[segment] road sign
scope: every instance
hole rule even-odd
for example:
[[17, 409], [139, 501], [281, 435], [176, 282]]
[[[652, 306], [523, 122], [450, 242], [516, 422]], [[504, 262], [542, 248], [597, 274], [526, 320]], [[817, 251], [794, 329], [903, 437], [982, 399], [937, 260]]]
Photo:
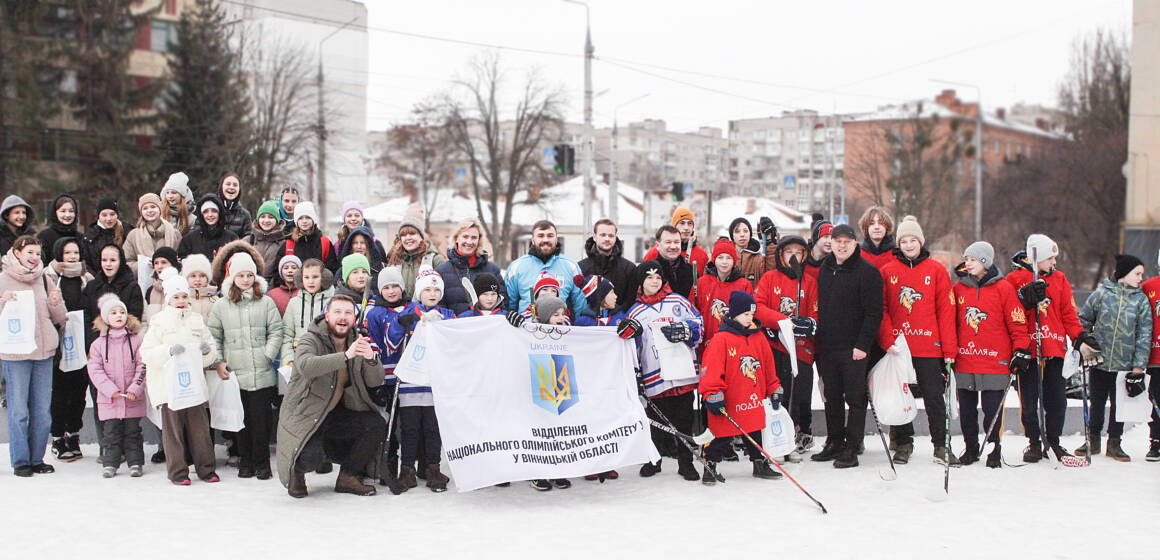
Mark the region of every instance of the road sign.
[[789, 175], [784, 177], [783, 186], [784, 190], [795, 190], [797, 182], [796, 175]]
[[849, 216], [845, 214], [838, 214], [834, 216], [834, 225], [849, 224]]
[[556, 159], [557, 153], [555, 147], [547, 147], [542, 150], [542, 158], [541, 162], [542, 166], [548, 167], [552, 167], [556, 165]]
[[467, 180], [467, 168], [457, 168], [455, 172], [455, 183], [458, 185], [462, 185], [466, 184]]
[[691, 199], [694, 191], [694, 187], [693, 183], [684, 183], [684, 195], [685, 199]]

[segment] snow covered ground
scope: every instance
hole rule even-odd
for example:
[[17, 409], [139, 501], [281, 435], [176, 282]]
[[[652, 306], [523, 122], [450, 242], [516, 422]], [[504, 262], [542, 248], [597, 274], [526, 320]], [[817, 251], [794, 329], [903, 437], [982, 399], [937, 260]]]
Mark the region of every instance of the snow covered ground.
[[[602, 484], [576, 479], [572, 489], [539, 493], [522, 483], [468, 493], [433, 494], [422, 486], [397, 497], [384, 490], [369, 499], [332, 493], [333, 475], [309, 475], [310, 498], [291, 500], [277, 481], [238, 480], [235, 470], [221, 466], [222, 483], [178, 488], [167, 483], [163, 465], [147, 465], [145, 478], [132, 479], [124, 472], [112, 480], [102, 480], [91, 444], [83, 461], [56, 465], [57, 473], [21, 480], [0, 466], [0, 558], [168, 558], [382, 558], [386, 557], [517, 558], [736, 558], [750, 551], [765, 559], [817, 557], [912, 558], [938, 554], [940, 558], [1157, 558], [1154, 529], [1160, 517], [1160, 463], [1146, 463], [1147, 427], [1130, 429], [1124, 447], [1134, 460], [1124, 465], [1099, 456], [1092, 467], [1053, 470], [1047, 463], [992, 471], [979, 464], [951, 471], [951, 497], [941, 502], [943, 469], [929, 461], [931, 444], [920, 437], [913, 460], [892, 483], [881, 480], [878, 471], [888, 467], [878, 437], [868, 437], [860, 468], [842, 471], [807, 461], [786, 468], [831, 511], [825, 516], [787, 480], [765, 481], [751, 478], [749, 462], [722, 464], [727, 483], [709, 487], [677, 478], [673, 459], [665, 459], [661, 475], [640, 479], [634, 467], [621, 469], [622, 478]], [[1005, 457], [1018, 465], [1024, 440], [1008, 433]], [[1064, 438], [1070, 449], [1081, 443], [1078, 435]]]

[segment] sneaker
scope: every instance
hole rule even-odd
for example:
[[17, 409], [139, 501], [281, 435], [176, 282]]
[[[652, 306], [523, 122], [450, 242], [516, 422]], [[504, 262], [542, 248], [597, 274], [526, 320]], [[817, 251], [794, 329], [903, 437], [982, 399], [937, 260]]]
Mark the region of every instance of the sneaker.
[[173, 485], [182, 486], [190, 486], [191, 482], [188, 477], [184, 477], [179, 479], [171, 481]]
[[696, 471], [691, 459], [686, 461], [679, 461], [677, 474], [683, 477], [687, 481], [696, 481], [701, 477]]
[[619, 473], [615, 470], [611, 470], [604, 473], [606, 479], [611, 480], [615, 480], [619, 478]]
[[[1086, 440], [1081, 446], [1075, 449], [1074, 455], [1079, 456], [1089, 456], [1089, 443]], [[1092, 443], [1094, 444], [1091, 450], [1090, 455], [1097, 455], [1101, 454], [1101, 449], [1099, 437], [1094, 437]]]
[[573, 485], [569, 479], [552, 479], [550, 481], [555, 488], [562, 489], [568, 489]]
[[71, 451], [73, 461], [80, 459], [84, 457], [79, 443], [79, 434], [69, 434], [67, 438], [67, 443], [69, 451]]
[[788, 454], [783, 457], [782, 463], [801, 463], [802, 459], [800, 455], [794, 454]]
[[135, 478], [143, 476], [143, 467], [140, 465], [130, 466], [130, 476]]
[[602, 474], [591, 474], [583, 476], [585, 477], [583, 478], [588, 481], [597, 481], [601, 479]]
[[766, 460], [752, 461], [753, 468], [752, 475], [756, 478], [771, 480], [781, 479], [783, 476], [780, 472], [774, 471]]
[[531, 487], [538, 491], [550, 491], [553, 487], [550, 481], [546, 479], [535, 479], [530, 481]]
[[166, 458], [165, 453], [163, 449], [160, 449], [151, 456], [150, 461], [153, 464], [161, 464], [166, 462]]
[[61, 437], [53, 440], [51, 448], [52, 454], [59, 460], [66, 461], [72, 458], [72, 452], [70, 448], [66, 437]]
[[1118, 437], [1110, 437], [1107, 439], [1106, 450], [1106, 456], [1120, 462], [1130, 462], [1130, 457], [1122, 450], [1121, 443], [1121, 439]]
[[711, 486], [717, 484], [717, 479], [714, 475], [717, 463], [713, 461], [706, 461], [701, 480], [704, 485]]
[[104, 466], [102, 474], [103, 478], [113, 478], [117, 472], [117, 468], [110, 466]]
[[989, 468], [1000, 468], [1002, 465], [1001, 446], [996, 443], [994, 450], [990, 453], [988, 455], [986, 459], [986, 466]]
[[50, 474], [55, 472], [54, 466], [44, 463], [39, 463], [31, 466], [33, 473], [38, 474]]
[[948, 448], [942, 447], [935, 447], [933, 455], [935, 464], [945, 466], [947, 463], [947, 457], [949, 457], [950, 466], [955, 467], [963, 466], [960, 459], [951, 452], [948, 453]]
[[1160, 439], [1151, 439], [1149, 450], [1145, 456], [1145, 460], [1148, 462], [1160, 462]]
[[220, 482], [220, 478], [215, 472], [211, 472], [205, 477], [201, 479], [203, 482], [210, 483], [215, 483]]
[[827, 439], [822, 451], [814, 454], [810, 457], [812, 461], [832, 461], [837, 458], [837, 457], [844, 447], [843, 443], [839, 440]]
[[804, 455], [806, 451], [811, 450], [814, 446], [814, 439], [812, 435], [807, 433], [799, 433], [795, 435], [795, 441], [796, 445], [795, 452], [800, 455]]
[[978, 462], [980, 458], [980, 446], [976, 443], [968, 443], [962, 455], [958, 458], [961, 465], [969, 465]]
[[641, 477], [650, 477], [655, 475], [661, 472], [661, 460], [659, 460], [655, 463], [646, 463], [641, 466], [639, 473]]
[[834, 468], [842, 469], [856, 467], [859, 465], [856, 448], [853, 446], [845, 446], [835, 459], [833, 464]]
[[900, 443], [895, 446], [895, 451], [893, 457], [893, 462], [896, 464], [907, 464], [913, 453], [913, 443]]
[[1044, 458], [1043, 452], [1039, 442], [1033, 442], [1024, 450], [1023, 459], [1024, 463], [1036, 463]]

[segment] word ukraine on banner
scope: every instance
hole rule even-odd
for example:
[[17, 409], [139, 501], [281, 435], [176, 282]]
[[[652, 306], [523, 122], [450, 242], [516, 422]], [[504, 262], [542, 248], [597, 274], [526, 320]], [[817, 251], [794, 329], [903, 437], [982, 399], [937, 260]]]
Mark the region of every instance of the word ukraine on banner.
[[456, 487], [462, 492], [505, 482], [530, 479], [576, 477], [660, 459], [651, 440], [648, 421], [637, 394], [635, 375], [635, 350], [631, 342], [620, 339], [612, 327], [570, 327], [527, 323], [518, 329], [510, 326], [502, 316], [487, 316], [426, 324], [421, 358], [429, 375], [441, 437]]

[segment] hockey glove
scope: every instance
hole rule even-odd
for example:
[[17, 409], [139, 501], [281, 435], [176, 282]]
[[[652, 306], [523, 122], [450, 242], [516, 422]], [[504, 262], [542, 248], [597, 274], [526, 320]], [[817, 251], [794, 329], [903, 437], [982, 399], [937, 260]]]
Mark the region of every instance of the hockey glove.
[[1039, 304], [1046, 299], [1046, 291], [1048, 284], [1041, 279], [1030, 283], [1020, 288], [1017, 293], [1019, 299], [1025, 310], [1030, 310], [1035, 309]]
[[380, 407], [385, 407], [390, 404], [391, 392], [391, 387], [385, 384], [368, 388], [368, 395], [375, 404]]
[[717, 415], [723, 415], [726, 409], [725, 402], [725, 397], [723, 392], [718, 391], [705, 396], [704, 403], [706, 409], [709, 413]]
[[1073, 344], [1074, 348], [1080, 352], [1082, 365], [1086, 367], [1092, 367], [1103, 363], [1104, 359], [1102, 355], [1101, 348], [1096, 338], [1084, 330], [1076, 339]]
[[1135, 397], [1141, 394], [1145, 391], [1145, 373], [1132, 372], [1127, 374], [1125, 379], [1126, 387], [1125, 386], [1128, 397]]
[[775, 411], [780, 409], [782, 401], [784, 394], [784, 389], [779, 387], [775, 392], [771, 394], [769, 398], [771, 407]]
[[1016, 349], [1013, 354], [1010, 360], [1009, 369], [1013, 374], [1020, 374], [1025, 373], [1030, 370], [1032, 364], [1032, 360], [1029, 349]]
[[424, 322], [433, 322], [442, 320], [443, 316], [439, 313], [434, 311], [432, 312], [424, 313], [421, 320]]
[[396, 320], [407, 332], [411, 331], [419, 320], [418, 316], [412, 313], [408, 313], [399, 316]]
[[180, 344], [175, 344], [169, 347], [169, 354], [172, 356], [176, 356], [182, 354], [185, 350], [184, 346]]
[[764, 242], [767, 247], [772, 247], [776, 245], [777, 241], [777, 229], [775, 225], [769, 217], [764, 216], [760, 218], [758, 225], [758, 229], [763, 238]]
[[629, 318], [620, 322], [617, 328], [617, 333], [620, 338], [625, 339], [632, 339], [639, 338], [642, 333], [642, 326], [636, 319]]
[[798, 338], [813, 337], [816, 333], [816, 322], [813, 318], [797, 316], [791, 319], [793, 326], [793, 335]]
[[514, 311], [509, 311], [506, 317], [508, 322], [514, 327], [518, 328], [522, 326], [526, 319], [523, 315], [518, 312]]
[[662, 333], [669, 342], [676, 343], [688, 342], [692, 337], [692, 333], [687, 323], [680, 321], [661, 327]]
[[202, 355], [207, 355], [212, 352], [213, 348], [208, 342], [202, 341], [200, 344], [200, 351]]

